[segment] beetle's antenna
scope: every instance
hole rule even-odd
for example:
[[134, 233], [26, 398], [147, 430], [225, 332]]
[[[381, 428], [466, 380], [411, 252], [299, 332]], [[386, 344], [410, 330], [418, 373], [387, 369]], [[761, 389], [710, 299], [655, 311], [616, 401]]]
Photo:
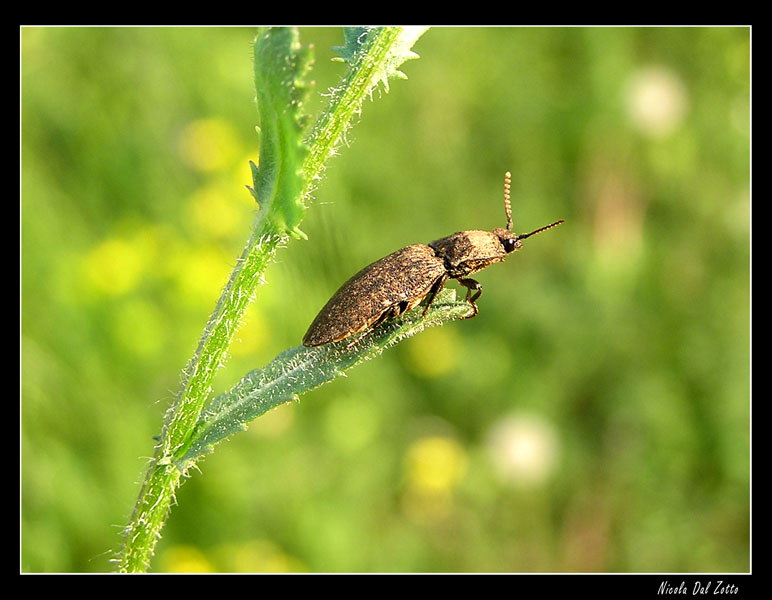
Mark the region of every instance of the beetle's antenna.
[[521, 240], [531, 236], [542, 232], [557, 226], [565, 222], [562, 219], [561, 220], [546, 226], [540, 228], [536, 230], [526, 234], [518, 235], [518, 240]]
[[505, 212], [507, 219], [507, 225], [506, 229], [511, 232], [512, 228], [511, 207], [510, 198], [510, 192], [511, 174], [508, 170], [505, 174], [504, 190], [504, 194]]

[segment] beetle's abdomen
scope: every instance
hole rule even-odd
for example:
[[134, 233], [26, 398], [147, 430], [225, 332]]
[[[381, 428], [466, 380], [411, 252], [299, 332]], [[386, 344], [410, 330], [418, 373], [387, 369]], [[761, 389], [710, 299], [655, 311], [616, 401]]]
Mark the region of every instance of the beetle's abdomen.
[[419, 304], [426, 296], [436, 281], [445, 274], [445, 265], [442, 258], [437, 257], [433, 249], [423, 244], [414, 244], [401, 249], [367, 266], [346, 282], [334, 295], [322, 309], [311, 325], [303, 340], [304, 346], [316, 346], [343, 339], [370, 327], [396, 306], [398, 315]]

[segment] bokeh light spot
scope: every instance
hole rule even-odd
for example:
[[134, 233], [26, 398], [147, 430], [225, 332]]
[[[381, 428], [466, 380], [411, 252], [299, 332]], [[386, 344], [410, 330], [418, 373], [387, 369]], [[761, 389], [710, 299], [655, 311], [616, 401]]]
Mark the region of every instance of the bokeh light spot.
[[172, 573], [210, 573], [215, 571], [214, 567], [200, 550], [191, 546], [179, 545], [170, 548], [161, 555], [162, 571]]
[[83, 262], [83, 277], [88, 288], [101, 294], [113, 296], [124, 294], [136, 286], [144, 266], [142, 251], [139, 247], [125, 240], [114, 238], [103, 242], [90, 251], [86, 256]]
[[558, 447], [556, 434], [552, 425], [540, 417], [534, 416], [519, 415], [505, 418], [494, 425], [488, 433], [488, 448], [489, 454], [501, 478], [515, 485], [525, 487], [538, 485], [544, 482], [554, 470], [557, 460]]
[[228, 264], [228, 260], [223, 253], [211, 248], [193, 249], [186, 258], [185, 263], [176, 273], [180, 290], [186, 302], [211, 304], [213, 306], [217, 296], [217, 291], [223, 288], [231, 270]]
[[456, 441], [447, 437], [433, 436], [419, 439], [411, 445], [407, 452], [406, 459], [406, 467], [407, 483], [410, 487], [429, 492], [450, 490], [463, 478], [466, 471], [467, 457], [464, 448]]
[[243, 356], [252, 355], [263, 349], [268, 341], [271, 337], [268, 323], [261, 310], [257, 307], [255, 303], [252, 303], [247, 310], [244, 322], [237, 331], [233, 342], [229, 350], [233, 356]]
[[627, 108], [629, 116], [639, 130], [650, 137], [659, 137], [667, 135], [676, 129], [682, 123], [687, 107], [687, 94], [681, 78], [668, 68], [662, 67], [647, 67], [634, 74], [629, 86], [627, 96]]
[[230, 194], [225, 192], [218, 185], [210, 185], [196, 191], [190, 201], [189, 208], [191, 220], [198, 230], [206, 234], [217, 237], [225, 237], [235, 233], [240, 229], [246, 231], [249, 221], [241, 203]]
[[235, 546], [227, 546], [222, 553], [231, 565], [229, 571], [243, 573], [278, 573], [301, 572], [305, 570], [301, 562], [286, 554], [274, 543], [268, 540], [252, 540]]
[[415, 375], [428, 378], [440, 376], [452, 371], [458, 364], [459, 337], [453, 328], [434, 328], [426, 330], [420, 335], [412, 337], [405, 342], [407, 355], [407, 366]]
[[452, 438], [441, 436], [432, 436], [422, 438], [413, 443], [406, 453], [405, 462], [406, 476], [405, 487], [401, 500], [402, 507], [408, 517], [415, 522], [424, 525], [436, 524], [448, 518], [453, 512], [453, 491], [466, 473], [468, 458], [464, 448]]
[[217, 171], [230, 165], [236, 156], [240, 154], [239, 143], [231, 125], [222, 119], [211, 118], [198, 120], [191, 123], [184, 129], [180, 137], [179, 146], [182, 157], [194, 169], [205, 172]]

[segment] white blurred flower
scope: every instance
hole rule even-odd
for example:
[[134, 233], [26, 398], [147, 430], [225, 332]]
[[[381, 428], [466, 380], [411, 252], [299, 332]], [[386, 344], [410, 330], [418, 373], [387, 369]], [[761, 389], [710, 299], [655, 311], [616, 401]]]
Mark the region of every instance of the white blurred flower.
[[557, 461], [558, 443], [554, 428], [548, 421], [536, 416], [520, 415], [509, 417], [496, 423], [488, 433], [488, 451], [497, 471], [504, 480], [519, 486], [535, 486], [545, 481], [553, 471]]
[[627, 91], [627, 108], [629, 115], [635, 126], [645, 134], [654, 137], [660, 137], [669, 134], [679, 126], [683, 119], [687, 106], [687, 94], [682, 80], [672, 71], [664, 67], [647, 67], [634, 74]]

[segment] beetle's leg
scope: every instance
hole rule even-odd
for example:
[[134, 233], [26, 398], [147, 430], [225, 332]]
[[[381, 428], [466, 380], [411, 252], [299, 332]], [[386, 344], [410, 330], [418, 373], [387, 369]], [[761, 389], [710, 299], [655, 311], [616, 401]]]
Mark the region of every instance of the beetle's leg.
[[422, 319], [427, 313], [429, 308], [433, 302], [437, 294], [442, 290], [444, 286], [447, 281], [448, 277], [447, 272], [439, 277], [432, 286], [429, 291], [427, 295], [428, 300], [426, 305], [422, 314]]
[[389, 318], [396, 318], [401, 315], [406, 311], [409, 306], [409, 301], [402, 301], [395, 305], [391, 308]]
[[[481, 296], [482, 290], [481, 284], [477, 281], [473, 279], [463, 278], [459, 278], [458, 280], [460, 284], [467, 288], [466, 301], [470, 303], [473, 309], [473, 313], [465, 318], [472, 318], [478, 314], [478, 308], [475, 302]], [[473, 290], [476, 292], [472, 295]]]
[[391, 307], [382, 312], [372, 323], [369, 328], [375, 328], [387, 320], [393, 317], [393, 308]]
[[402, 301], [384, 310], [373, 322], [369, 327], [374, 328], [385, 322], [384, 321], [396, 318], [405, 312], [409, 305], [408, 301]]

